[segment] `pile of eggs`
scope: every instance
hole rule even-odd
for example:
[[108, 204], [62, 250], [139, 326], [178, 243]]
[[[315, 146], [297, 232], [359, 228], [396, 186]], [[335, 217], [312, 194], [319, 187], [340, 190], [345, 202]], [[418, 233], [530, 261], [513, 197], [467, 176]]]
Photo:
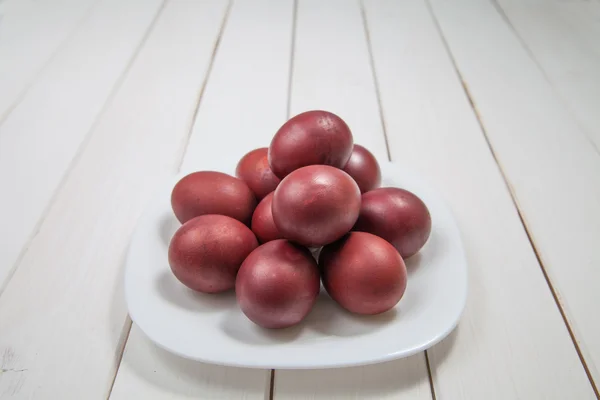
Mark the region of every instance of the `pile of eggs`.
[[251, 321], [265, 328], [284, 328], [300, 323], [312, 309], [319, 293], [321, 280], [326, 291], [343, 309], [357, 314], [378, 314], [393, 308], [403, 296], [407, 285], [407, 273], [404, 260], [418, 252], [427, 241], [431, 231], [431, 215], [421, 199], [407, 190], [391, 187], [380, 188], [381, 172], [376, 158], [364, 147], [354, 144], [350, 129], [344, 121], [333, 113], [317, 110], [303, 113], [291, 118], [277, 131], [268, 148], [251, 150], [237, 164], [236, 177], [214, 171], [198, 171], [185, 176], [172, 189], [171, 200], [174, 214], [182, 224], [171, 239], [168, 255], [171, 270], [177, 279], [192, 290], [207, 293], [218, 293], [234, 289], [240, 309]]

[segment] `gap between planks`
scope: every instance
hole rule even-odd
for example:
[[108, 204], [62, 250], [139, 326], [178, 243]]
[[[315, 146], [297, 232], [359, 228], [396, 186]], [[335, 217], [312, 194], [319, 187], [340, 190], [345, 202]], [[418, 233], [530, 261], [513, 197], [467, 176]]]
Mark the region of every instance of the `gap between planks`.
[[[378, 109], [379, 109], [379, 116], [383, 131], [387, 154], [388, 161], [392, 162], [390, 147], [388, 139], [387, 127], [384, 114], [380, 93], [380, 84], [376, 72], [371, 40], [364, 2], [360, 0], [360, 7], [361, 17], [364, 29], [365, 38], [366, 38], [370, 66], [372, 73], [372, 77], [375, 89]], [[423, 350], [425, 361], [432, 400], [436, 400], [435, 387], [428, 354], [427, 350]]]
[[[504, 183], [510, 194], [512, 201], [536, 258], [546, 282], [564, 322], [577, 354], [583, 367], [596, 398], [600, 399], [600, 393], [592, 376], [570, 324], [556, 291], [553, 286], [537, 248], [534, 239], [523, 214], [520, 208], [514, 191], [498, 159], [489, 139], [486, 129], [475, 102], [463, 77], [441, 29], [440, 25], [431, 5], [430, 0], [425, 0], [427, 7], [448, 55], [472, 109], [486, 143], [502, 177]], [[525, 49], [530, 58], [532, 58], [538, 69], [541, 69], [534, 57], [507, 19], [503, 12], [500, 11], [496, 5], [495, 0], [490, 0], [497, 11]], [[546, 74], [542, 72], [542, 74], [547, 81]], [[427, 364], [429, 370], [429, 362]]]
[[[600, 155], [600, 149], [589, 135], [588, 130], [580, 121], [577, 115], [573, 111], [571, 106], [559, 90], [558, 91], [548, 74], [536, 57], [531, 49], [517, 31], [502, 7], [498, 2], [498, 0], [490, 0], [493, 7], [516, 38], [527, 54], [536, 66], [555, 94], [560, 100], [579, 128], [585, 133], [585, 137], [597, 154]], [[596, 390], [596, 394], [598, 397], [598, 393]], [[569, 333], [571, 330], [569, 326]], [[586, 367], [586, 372], [588, 371]], [[469, 99], [471, 101], [470, 96]]]
[[268, 394], [268, 400], [273, 400], [274, 398], [274, 393], [275, 375], [275, 371], [276, 370], [272, 369], [270, 375], [270, 380]]
[[[76, 165], [88, 143], [96, 127], [101, 120], [106, 110], [111, 103], [113, 99], [146, 41], [154, 26], [165, 6], [170, 0], [163, 0], [152, 20], [146, 29], [138, 45], [133, 52], [121, 74], [115, 82], [106, 100], [102, 105], [99, 112], [75, 153], [66, 170], [55, 189], [50, 199], [42, 212], [40, 219], [38, 220], [15, 261], [8, 273], [3, 283], [0, 283], [0, 298], [11, 281], [29, 248], [32, 242], [38, 234], [42, 225], [58, 194], [64, 185], [74, 165]], [[59, 52], [69, 41], [73, 35], [69, 35], [65, 42], [61, 44], [57, 50], [44, 65], [40, 70], [36, 76], [22, 93], [22, 97], [24, 97], [29, 89], [37, 79], [42, 70], [50, 63]], [[100, 2], [96, 2], [90, 7], [89, 11], [76, 27], [73, 32], [77, 31], [89, 17], [95, 7]], [[23, 98], [20, 98], [10, 109], [12, 111], [20, 102]], [[0, 118], [0, 125], [5, 121]], [[1, 118], [8, 116], [9, 112]]]
[[[224, 30], [225, 30], [232, 6], [232, 0], [229, 0], [217, 37], [213, 46], [210, 62], [195, 104], [194, 112], [191, 118], [189, 125], [188, 133], [185, 138], [177, 168], [178, 172], [181, 167], [192, 134], [196, 119], [208, 81], [210, 77], [213, 66], [218, 50]], [[128, 315], [121, 334], [122, 340], [117, 350], [116, 361], [116, 365], [113, 377], [111, 381], [110, 388], [106, 399], [109, 400], [111, 396], [131, 331], [133, 323], [129, 315]], [[171, 0], [164, 0], [145, 34], [143, 39], [127, 67], [128, 70], [139, 51], [143, 46], [163, 10]]]
[[[292, 91], [294, 67], [297, 24], [297, 20], [298, 0], [293, 1], [292, 17], [291, 40], [291, 45], [289, 63], [288, 83], [287, 88], [288, 94], [287, 98], [286, 111], [286, 116], [288, 120], [290, 118], [291, 110], [291, 95]], [[268, 400], [274, 400], [275, 378], [276, 369], [271, 369], [270, 378], [270, 382], [268, 394]]]
[[294, 66], [295, 54], [296, 32], [298, 2], [299, 0], [294, 0], [293, 6], [292, 17], [291, 42], [290, 60], [288, 80], [288, 96], [286, 108], [286, 115], [288, 119], [290, 118], [291, 108], [291, 96], [293, 81]]
[[388, 139], [387, 126], [385, 121], [380, 92], [379, 80], [377, 79], [370, 35], [366, 13], [363, 0], [360, 0], [360, 10], [368, 52], [370, 68], [372, 73], [372, 77], [376, 94], [377, 104], [379, 111], [379, 115], [384, 137], [388, 161], [392, 161], [390, 148]]

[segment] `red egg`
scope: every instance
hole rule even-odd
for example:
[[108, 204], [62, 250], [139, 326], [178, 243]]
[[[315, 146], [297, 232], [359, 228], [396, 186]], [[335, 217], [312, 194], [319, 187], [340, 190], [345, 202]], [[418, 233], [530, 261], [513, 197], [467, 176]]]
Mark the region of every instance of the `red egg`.
[[431, 218], [428, 209], [421, 199], [414, 194], [406, 190], [398, 188], [379, 188], [363, 194], [360, 214], [354, 230], [367, 232], [377, 235], [391, 243], [405, 259], [417, 253], [427, 241], [431, 232]]
[[360, 191], [356, 183], [348, 174], [341, 170], [333, 167], [321, 165], [312, 165], [296, 170], [283, 179], [274, 194], [272, 208], [273, 219], [277, 228], [285, 238], [308, 247], [318, 247], [332, 242], [338, 239], [348, 232], [357, 220], [361, 201]]
[[374, 235], [363, 232], [351, 232], [340, 240], [323, 248], [320, 255], [319, 263], [323, 278], [324, 287], [332, 298], [345, 309], [353, 313], [373, 315], [388, 311], [398, 303], [404, 294], [407, 282], [407, 274], [406, 267], [402, 258], [395, 248], [386, 241]]
[[254, 212], [252, 219], [251, 228], [261, 243], [265, 243], [274, 240], [283, 238], [283, 237], [275, 225], [272, 213], [272, 205], [273, 193], [270, 193], [259, 203]]
[[197, 216], [209, 214], [216, 214], [228, 216], [247, 224], [250, 224], [251, 217], [257, 202], [253, 193], [245, 182], [239, 179], [220, 172], [210, 171], [202, 171], [192, 173], [182, 178], [173, 189], [171, 197], [172, 208], [179, 221], [183, 223]]
[[310, 252], [305, 248], [285, 240], [280, 239], [269, 242], [260, 246], [247, 257], [240, 268], [236, 283], [236, 296], [241, 309], [248, 318], [255, 323], [265, 328], [285, 328], [301, 322], [311, 310], [315, 302], [320, 289], [320, 278], [317, 265]]
[[379, 187], [381, 180], [381, 172], [380, 167], [374, 155], [368, 150], [362, 146], [355, 144], [350, 158], [343, 169], [346, 172], [356, 181], [362, 193], [366, 192]]
[[271, 171], [268, 161], [268, 148], [258, 148], [246, 154], [239, 162], [236, 169], [236, 176], [244, 181], [253, 192], [258, 200], [262, 199], [268, 194], [275, 190], [281, 180]]
[[168, 253], [168, 260], [173, 273], [178, 280], [191, 289], [206, 293], [215, 293], [224, 291], [234, 288], [237, 272], [245, 258], [259, 245], [256, 238], [250, 229], [240, 222], [230, 217], [219, 215], [204, 215], [192, 219], [183, 224], [174, 235], [170, 243]]
[[286, 122], [277, 132], [271, 142], [268, 153], [269, 163], [272, 170], [278, 177], [283, 178], [293, 171], [304, 166], [319, 164], [331, 166], [342, 169], [350, 157], [353, 146], [353, 140], [351, 132], [346, 123], [338, 116], [329, 112], [316, 110], [305, 112], [295, 116]]

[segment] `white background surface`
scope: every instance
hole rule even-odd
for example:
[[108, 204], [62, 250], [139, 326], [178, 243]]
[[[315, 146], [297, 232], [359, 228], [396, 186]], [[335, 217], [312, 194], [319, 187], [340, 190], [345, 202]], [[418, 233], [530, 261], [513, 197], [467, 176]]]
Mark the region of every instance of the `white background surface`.
[[[277, 0], [152, 0], [4, 0], [0, 2], [0, 372], [0, 399], [370, 399], [594, 399], [600, 379], [600, 294], [600, 119], [600, 3], [596, 0], [401, 0]], [[186, 361], [154, 347], [128, 318], [123, 295], [123, 260], [133, 230], [158, 181], [199, 159], [242, 153], [252, 146], [265, 145], [288, 115], [315, 108], [333, 110], [349, 122], [356, 140], [379, 156], [408, 164], [441, 192], [456, 217], [465, 244], [469, 266], [469, 294], [466, 310], [454, 334], [428, 351], [403, 360], [372, 366], [322, 371], [254, 370], [220, 367]]]

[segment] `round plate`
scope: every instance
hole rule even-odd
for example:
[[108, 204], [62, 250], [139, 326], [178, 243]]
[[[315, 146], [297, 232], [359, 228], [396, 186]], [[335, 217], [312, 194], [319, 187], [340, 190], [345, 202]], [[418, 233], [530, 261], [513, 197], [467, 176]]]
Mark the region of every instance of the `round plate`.
[[[174, 216], [170, 204], [170, 195], [173, 186], [184, 174], [172, 178], [161, 188], [141, 218], [132, 239], [128, 253], [125, 280], [126, 299], [131, 317], [147, 336], [160, 347], [186, 358], [214, 364], [256, 368], [324, 368], [362, 365], [406, 357], [430, 347], [448, 335], [456, 325], [465, 305], [467, 293], [467, 265], [458, 229], [452, 215], [440, 197], [424, 182], [408, 170], [385, 162], [382, 166], [383, 186], [395, 186], [410, 190], [422, 198], [429, 208], [432, 219], [432, 233], [427, 243], [418, 254], [406, 260], [408, 275], [407, 291], [394, 309], [376, 316], [359, 316], [348, 313], [335, 304], [323, 289], [313, 310], [300, 325], [280, 330], [267, 330], [259, 327], [246, 318], [237, 305], [234, 292], [210, 295], [193, 292], [180, 283], [172, 274], [167, 259], [169, 239], [180, 225]], [[202, 165], [197, 170], [216, 170], [232, 174], [236, 164], [222, 160], [212, 165]]]

